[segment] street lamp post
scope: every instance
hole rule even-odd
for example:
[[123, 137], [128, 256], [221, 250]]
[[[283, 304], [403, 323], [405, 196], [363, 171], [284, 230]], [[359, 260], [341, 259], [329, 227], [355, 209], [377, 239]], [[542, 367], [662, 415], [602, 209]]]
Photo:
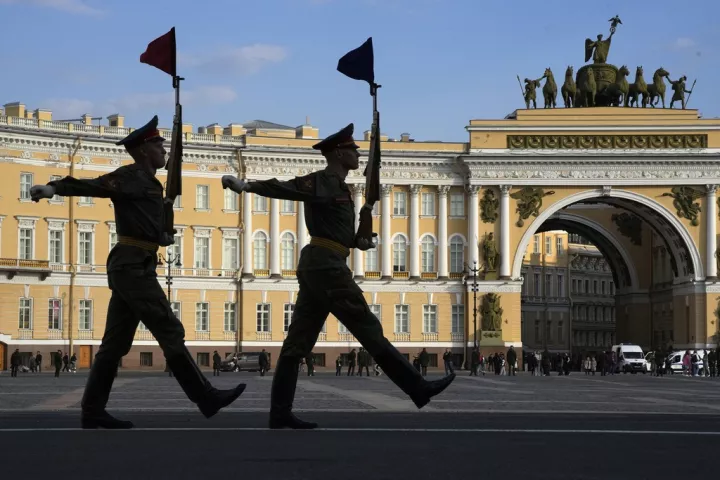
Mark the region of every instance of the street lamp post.
[[158, 261], [157, 265], [162, 266], [164, 261], [167, 267], [166, 274], [166, 280], [168, 301], [171, 301], [171, 288], [173, 276], [172, 275], [172, 267], [182, 267], [181, 261], [179, 253], [175, 255], [168, 254], [166, 258], [162, 253], [158, 253]]
[[473, 310], [474, 344], [474, 348], [478, 348], [477, 333], [477, 295], [478, 291], [477, 274], [480, 271], [477, 267], [477, 261], [473, 261], [473, 268], [470, 268], [469, 264], [466, 264], [467, 271], [472, 273], [472, 277], [473, 281], [471, 288], [473, 293]]

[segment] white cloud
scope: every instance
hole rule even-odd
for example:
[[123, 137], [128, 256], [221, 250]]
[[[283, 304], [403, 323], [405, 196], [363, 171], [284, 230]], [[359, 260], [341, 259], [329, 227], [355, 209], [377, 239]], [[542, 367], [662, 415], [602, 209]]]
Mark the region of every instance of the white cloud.
[[685, 37], [681, 37], [676, 39], [672, 46], [673, 46], [674, 49], [681, 49], [690, 48], [696, 46], [696, 42], [693, 39]]
[[88, 5], [87, 0], [0, 0], [0, 5], [14, 5], [19, 4], [28, 5], [32, 5], [40, 7], [53, 9], [75, 14], [88, 15], [96, 16], [105, 13], [101, 10]]
[[[41, 108], [47, 108], [53, 112], [53, 117], [59, 119], [68, 119], [79, 118], [82, 114], [89, 113], [96, 116], [106, 116], [113, 113], [128, 114], [140, 111], [151, 111], [163, 108], [174, 108], [174, 91], [159, 93], [136, 93], [107, 101], [95, 102], [88, 100], [73, 98], [53, 98], [45, 101], [41, 104]], [[195, 105], [209, 105], [224, 104], [236, 100], [239, 95], [229, 86], [203, 86], [192, 90], [185, 90], [181, 92], [181, 102], [184, 106]]]
[[193, 68], [201, 68], [204, 72], [223, 73], [235, 73], [243, 75], [248, 75], [256, 73], [266, 65], [283, 61], [288, 56], [285, 48], [280, 46], [263, 44], [255, 44], [247, 46], [224, 48], [212, 51], [195, 54], [183, 53], [178, 54], [178, 63], [182, 66]]

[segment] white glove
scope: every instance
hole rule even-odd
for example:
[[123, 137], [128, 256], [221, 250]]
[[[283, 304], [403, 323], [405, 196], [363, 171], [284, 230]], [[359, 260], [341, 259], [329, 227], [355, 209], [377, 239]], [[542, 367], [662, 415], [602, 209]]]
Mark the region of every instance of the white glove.
[[238, 193], [248, 190], [248, 183], [242, 180], [230, 175], [224, 175], [221, 180], [223, 188], [226, 189], [228, 188]]
[[54, 186], [46, 185], [34, 185], [30, 190], [31, 199], [35, 202], [37, 202], [41, 199], [45, 198], [49, 199], [53, 197], [56, 193], [56, 189]]

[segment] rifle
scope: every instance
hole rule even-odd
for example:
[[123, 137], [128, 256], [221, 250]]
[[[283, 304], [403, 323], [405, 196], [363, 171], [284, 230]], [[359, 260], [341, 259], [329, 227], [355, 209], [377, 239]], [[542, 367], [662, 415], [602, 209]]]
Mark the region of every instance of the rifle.
[[380, 198], [380, 185], [379, 172], [381, 160], [380, 117], [377, 107], [377, 90], [382, 86], [375, 83], [374, 68], [374, 55], [371, 36], [363, 45], [345, 55], [339, 60], [337, 70], [352, 79], [367, 81], [370, 87], [370, 93], [373, 98], [373, 120], [371, 131], [370, 145], [367, 165], [364, 172], [366, 178], [365, 193], [365, 204], [360, 214], [360, 220], [356, 237], [365, 239], [371, 242], [374, 236], [372, 230], [372, 218], [371, 211], [374, 205]]
[[174, 228], [174, 203], [178, 195], [182, 195], [182, 158], [183, 152], [182, 111], [182, 106], [179, 102], [179, 90], [181, 77], [175, 76], [173, 79], [173, 85], [176, 95], [176, 101], [170, 152], [167, 164], [167, 178], [164, 203], [165, 224], [164, 228], [164, 232], [170, 237], [169, 240], [174, 240], [174, 236], [176, 232]]

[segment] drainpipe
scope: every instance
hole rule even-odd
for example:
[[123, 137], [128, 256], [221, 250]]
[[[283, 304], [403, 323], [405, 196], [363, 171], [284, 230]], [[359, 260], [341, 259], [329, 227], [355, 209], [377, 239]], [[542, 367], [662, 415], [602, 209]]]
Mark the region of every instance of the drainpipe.
[[[74, 254], [74, 203], [73, 197], [69, 197], [69, 225], [68, 229], [69, 237], [69, 262], [70, 274], [69, 297], [68, 324], [69, 356], [72, 356], [73, 350], [74, 291], [76, 272], [76, 268]], [[74, 177], [74, 158], [81, 145], [81, 138], [77, 136], [69, 156], [69, 176]]]
[[[236, 273], [236, 340], [236, 352], [242, 352], [242, 331], [244, 323], [243, 320], [243, 281], [242, 274], [244, 267], [243, 261], [245, 252], [241, 250], [241, 254], [239, 260], [239, 267]], [[239, 194], [239, 202], [238, 227], [241, 235], [238, 240], [242, 243], [244, 234], [246, 236], [244, 220], [244, 209], [245, 193]], [[244, 163], [241, 150], [236, 148], [237, 174], [239, 179], [244, 179]]]

